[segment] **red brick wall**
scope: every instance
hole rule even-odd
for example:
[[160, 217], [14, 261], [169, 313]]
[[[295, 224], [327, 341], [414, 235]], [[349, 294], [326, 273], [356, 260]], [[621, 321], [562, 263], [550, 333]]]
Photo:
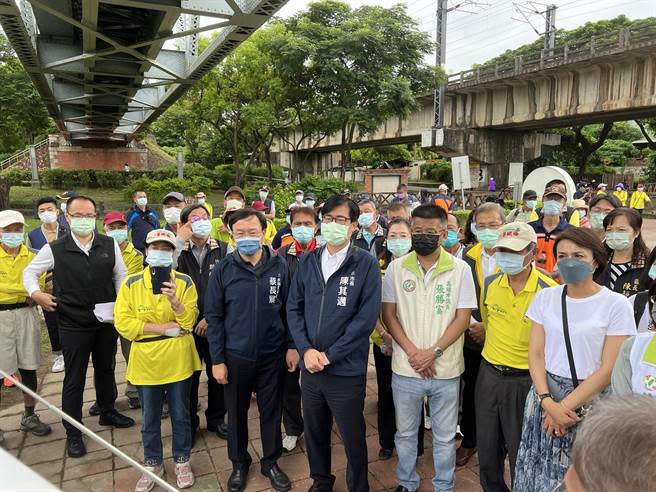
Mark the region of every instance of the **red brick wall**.
[[132, 169], [143, 169], [147, 166], [148, 153], [147, 149], [133, 148], [94, 148], [72, 147], [50, 147], [50, 163], [52, 168], [76, 169], [117, 170], [123, 170], [123, 166], [127, 162]]

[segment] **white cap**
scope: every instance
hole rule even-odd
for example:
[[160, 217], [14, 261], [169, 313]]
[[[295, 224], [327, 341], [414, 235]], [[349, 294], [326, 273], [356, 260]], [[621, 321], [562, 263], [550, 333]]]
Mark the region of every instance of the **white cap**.
[[4, 228], [12, 224], [17, 224], [17, 223], [25, 225], [25, 220], [23, 214], [17, 211], [11, 210], [0, 211], [0, 228]]

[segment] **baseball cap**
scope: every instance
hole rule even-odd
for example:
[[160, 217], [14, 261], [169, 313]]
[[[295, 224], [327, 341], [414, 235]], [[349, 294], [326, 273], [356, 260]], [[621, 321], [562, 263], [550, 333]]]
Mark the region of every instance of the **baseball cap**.
[[252, 208], [257, 211], [262, 211], [266, 210], [266, 207], [260, 200], [256, 201], [252, 204]]
[[127, 224], [127, 219], [125, 215], [121, 212], [117, 211], [109, 211], [104, 215], [103, 222], [104, 225], [108, 225], [117, 222], [123, 222]]
[[548, 188], [544, 191], [543, 197], [546, 197], [550, 195], [557, 195], [567, 200], [567, 196], [563, 193], [561, 188], [560, 187], [555, 185]]
[[529, 198], [530, 197], [537, 197], [537, 192], [534, 190], [526, 190], [523, 194], [523, 199]]
[[180, 202], [185, 202], [185, 200], [184, 195], [178, 192], [170, 192], [164, 196], [161, 203], [165, 203], [168, 199], [172, 198]]
[[156, 229], [149, 232], [146, 238], [146, 244], [148, 245], [157, 242], [165, 242], [171, 245], [175, 248], [176, 246], [175, 238], [175, 234], [171, 231], [163, 229]]
[[297, 189], [295, 193], [296, 194], [304, 194], [304, 191], [300, 189]]
[[537, 243], [537, 237], [533, 228], [528, 224], [521, 222], [513, 222], [503, 225], [498, 231], [499, 237], [495, 246], [497, 248], [506, 248], [513, 251], [520, 251], [526, 248], [531, 243]]
[[305, 195], [306, 200], [307, 199], [314, 200], [316, 201], [316, 197], [315, 193], [311, 192], [310, 192]]
[[582, 208], [587, 209], [589, 208], [584, 199], [576, 199], [572, 201], [572, 208], [576, 209], [580, 209]]
[[67, 200], [71, 198], [76, 197], [78, 194], [74, 191], [66, 191], [58, 195], [56, 195], [56, 198], [60, 200]]
[[244, 201], [246, 200], [245, 194], [244, 193], [241, 187], [237, 186], [232, 186], [225, 192], [224, 197], [224, 199], [227, 199], [227, 196], [232, 193], [239, 193]]
[[448, 186], [445, 184], [440, 184], [438, 188], [438, 190], [444, 190], [448, 191]]
[[13, 224], [21, 224], [25, 225], [25, 220], [23, 214], [17, 211], [11, 210], [5, 210], [0, 212], [0, 227], [3, 228]]

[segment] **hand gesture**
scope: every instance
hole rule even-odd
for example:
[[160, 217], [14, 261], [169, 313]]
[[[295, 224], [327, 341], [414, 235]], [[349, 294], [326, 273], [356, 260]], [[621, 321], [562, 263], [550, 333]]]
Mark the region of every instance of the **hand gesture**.
[[43, 310], [47, 311], [52, 312], [56, 311], [57, 306], [56, 299], [53, 295], [39, 291], [35, 291], [31, 296], [32, 300], [42, 307]]
[[304, 360], [305, 368], [311, 373], [319, 372], [323, 370], [326, 364], [327, 360], [326, 356], [315, 349], [308, 349], [304, 355]]
[[186, 241], [190, 240], [193, 234], [191, 221], [190, 221], [183, 225], [179, 225], [177, 233], [177, 237], [182, 239]]
[[200, 336], [205, 337], [208, 325], [207, 321], [203, 317], [197, 324], [195, 329], [195, 333]]
[[171, 282], [162, 282], [161, 294], [165, 296], [169, 301], [174, 311], [180, 311], [182, 305], [181, 301], [177, 298], [176, 293], [176, 287], [173, 279], [173, 275], [171, 275]]
[[217, 381], [218, 383], [223, 385], [228, 384], [228, 370], [226, 364], [217, 364], [212, 366], [212, 372], [213, 376]]

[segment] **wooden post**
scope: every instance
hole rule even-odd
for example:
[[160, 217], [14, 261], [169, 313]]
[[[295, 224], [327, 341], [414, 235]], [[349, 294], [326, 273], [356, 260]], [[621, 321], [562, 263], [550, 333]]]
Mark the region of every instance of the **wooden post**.
[[4, 210], [9, 208], [9, 195], [11, 186], [8, 179], [4, 176], [0, 176], [0, 210]]

